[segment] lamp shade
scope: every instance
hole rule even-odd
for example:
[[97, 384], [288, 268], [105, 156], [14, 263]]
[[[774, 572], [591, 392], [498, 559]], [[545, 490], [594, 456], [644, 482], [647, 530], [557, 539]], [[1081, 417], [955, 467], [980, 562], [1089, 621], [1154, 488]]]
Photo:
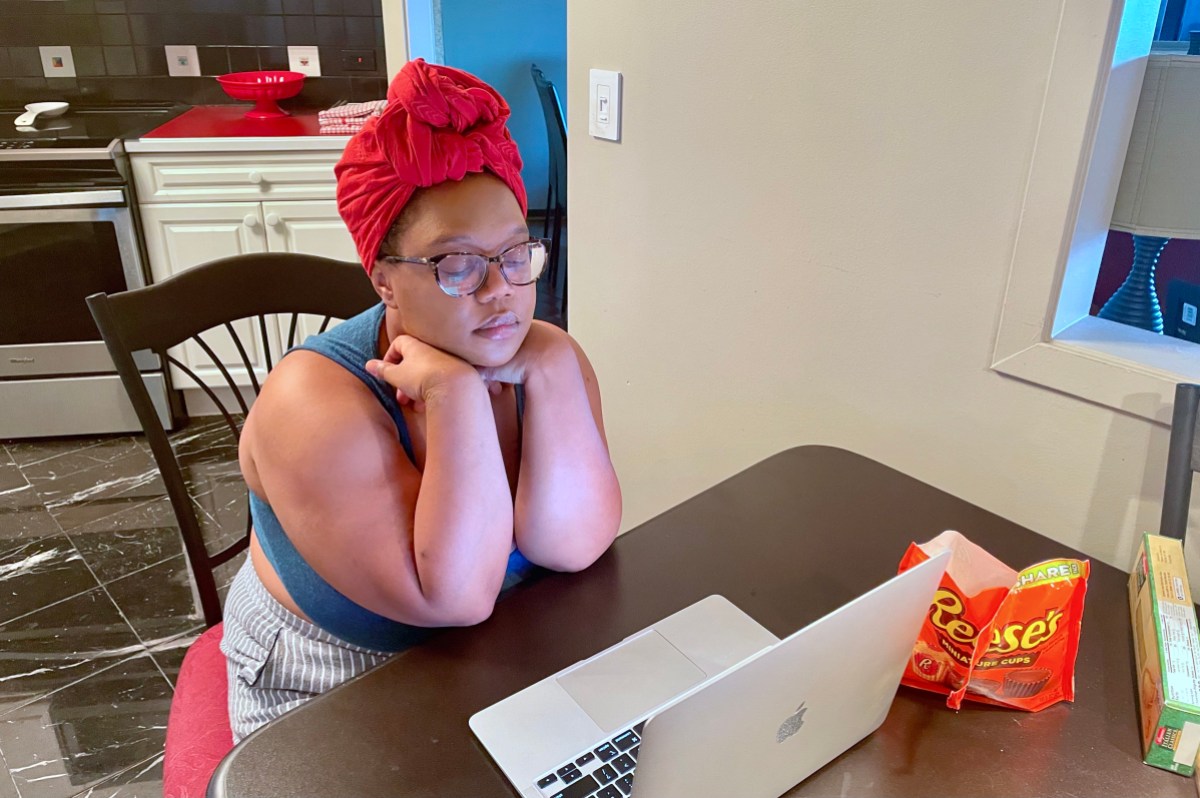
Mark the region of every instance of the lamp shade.
[[1150, 55], [1111, 222], [1111, 228], [1139, 235], [1178, 238], [1200, 239], [1200, 56], [1176, 55]]

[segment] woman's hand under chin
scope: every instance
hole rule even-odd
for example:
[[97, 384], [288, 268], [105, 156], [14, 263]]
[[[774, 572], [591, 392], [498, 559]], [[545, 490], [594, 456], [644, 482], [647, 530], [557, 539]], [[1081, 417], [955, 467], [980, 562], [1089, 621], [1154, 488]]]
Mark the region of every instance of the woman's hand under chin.
[[575, 363], [574, 350], [569, 336], [561, 329], [543, 321], [533, 320], [523, 343], [511, 360], [504, 364], [492, 367], [476, 366], [489, 391], [494, 394], [500, 392], [502, 384], [526, 384], [533, 378], [557, 367], [562, 362]]
[[365, 367], [368, 372], [395, 388], [397, 401], [402, 405], [411, 405], [416, 411], [424, 411], [426, 404], [441, 391], [451, 390], [455, 382], [478, 383], [478, 376], [467, 362], [457, 357], [409, 335], [399, 335], [392, 343], [382, 360], [374, 359], [367, 362]]

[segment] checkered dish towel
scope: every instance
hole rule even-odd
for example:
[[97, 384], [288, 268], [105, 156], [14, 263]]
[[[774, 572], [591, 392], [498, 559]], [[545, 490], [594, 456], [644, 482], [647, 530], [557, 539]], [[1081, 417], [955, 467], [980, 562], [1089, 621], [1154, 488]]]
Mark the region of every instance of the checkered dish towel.
[[370, 117], [380, 115], [387, 104], [387, 100], [378, 100], [369, 102], [351, 103], [336, 106], [318, 113], [319, 126], [321, 134], [352, 134], [358, 132]]

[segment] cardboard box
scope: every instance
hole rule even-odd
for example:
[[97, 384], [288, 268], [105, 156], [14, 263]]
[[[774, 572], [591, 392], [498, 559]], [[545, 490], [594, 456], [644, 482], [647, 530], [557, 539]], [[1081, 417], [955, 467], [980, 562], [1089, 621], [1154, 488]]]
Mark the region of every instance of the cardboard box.
[[1200, 744], [1200, 632], [1184, 565], [1182, 543], [1175, 539], [1145, 533], [1129, 579], [1130, 605], [1134, 642], [1144, 763], [1187, 776], [1194, 775]]

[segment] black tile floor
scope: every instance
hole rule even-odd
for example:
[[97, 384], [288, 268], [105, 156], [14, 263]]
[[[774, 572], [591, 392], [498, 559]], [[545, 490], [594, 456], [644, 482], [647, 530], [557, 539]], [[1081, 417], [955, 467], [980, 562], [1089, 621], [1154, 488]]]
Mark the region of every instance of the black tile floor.
[[[112, 436], [99, 438], [6, 442], [0, 445], [0, 757], [6, 773], [0, 777], [0, 798], [63, 798], [67, 796], [160, 796], [162, 755], [173, 682], [186, 648], [203, 627], [196, 613], [175, 519], [153, 461], [140, 437]], [[211, 420], [197, 420], [173, 438], [183, 455], [207, 532], [217, 532], [216, 516], [226, 523], [233, 521], [222, 500], [241, 506], [235, 447], [216, 443], [223, 430]]]
[[[173, 685], [187, 647], [203, 629], [194, 601], [177, 523], [143, 436], [123, 436], [0, 442], [0, 798], [157, 798], [162, 795], [162, 757]], [[236, 447], [221, 420], [197, 419], [171, 436], [211, 551], [245, 534], [245, 491], [236, 460]], [[563, 325], [560, 303], [548, 283], [540, 283], [536, 317]], [[241, 561], [240, 556], [216, 571], [223, 594]]]

